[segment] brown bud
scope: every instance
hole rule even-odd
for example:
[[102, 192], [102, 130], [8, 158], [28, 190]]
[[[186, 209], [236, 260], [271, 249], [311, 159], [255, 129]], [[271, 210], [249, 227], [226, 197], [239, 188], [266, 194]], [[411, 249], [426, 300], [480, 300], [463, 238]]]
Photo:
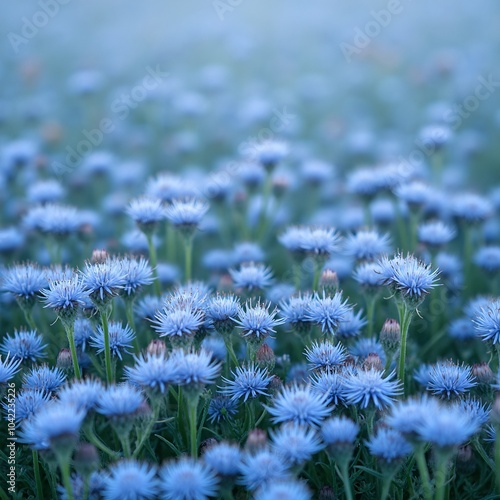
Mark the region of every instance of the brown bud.
[[149, 344], [147, 348], [147, 354], [155, 356], [160, 356], [166, 353], [167, 349], [166, 343], [162, 340], [158, 339], [153, 339]]
[[267, 433], [264, 430], [255, 428], [251, 430], [248, 435], [245, 445], [245, 450], [251, 453], [255, 453], [267, 447], [268, 443]]
[[401, 337], [400, 325], [398, 321], [394, 319], [390, 318], [385, 321], [380, 334], [380, 341], [386, 353], [393, 354], [399, 349]]
[[374, 369], [379, 371], [383, 371], [384, 367], [382, 361], [380, 357], [377, 353], [369, 353], [368, 355], [363, 362], [362, 368], [365, 370], [369, 370]]
[[327, 294], [333, 294], [337, 292], [339, 284], [338, 276], [336, 272], [330, 269], [325, 269], [322, 273], [319, 282], [319, 287], [324, 289]]
[[62, 348], [64, 349], [61, 349], [57, 357], [57, 363], [56, 361], [57, 367], [58, 367], [64, 370], [69, 369], [73, 366], [72, 359], [71, 351], [67, 348]]
[[76, 470], [83, 476], [87, 476], [99, 467], [100, 460], [98, 451], [94, 445], [87, 443], [82, 442], [77, 446], [74, 457], [74, 465]]
[[272, 379], [269, 384], [269, 391], [272, 395], [277, 393], [281, 390], [283, 386], [283, 382], [279, 376], [274, 375]]
[[483, 362], [482, 363], [474, 364], [472, 368], [472, 372], [474, 376], [479, 384], [490, 385], [495, 379], [495, 375], [488, 364], [489, 363]]
[[275, 365], [275, 355], [273, 349], [268, 345], [264, 343], [258, 348], [256, 355], [256, 361], [259, 366], [266, 368], [270, 371], [272, 371]]
[[92, 253], [92, 257], [91, 259], [92, 263], [101, 263], [105, 262], [108, 258], [109, 256], [107, 251], [103, 249], [94, 249]]

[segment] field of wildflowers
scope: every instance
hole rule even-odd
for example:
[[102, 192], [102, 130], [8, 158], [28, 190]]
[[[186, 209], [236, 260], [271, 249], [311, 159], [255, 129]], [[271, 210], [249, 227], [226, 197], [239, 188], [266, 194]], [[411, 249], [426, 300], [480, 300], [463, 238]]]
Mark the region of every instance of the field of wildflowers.
[[500, 39], [493, 23], [500, 7], [491, 0], [483, 6], [402, 2], [359, 2], [328, 23], [322, 13], [337, 14], [326, 0], [306, 12], [281, 0], [271, 7], [232, 0], [207, 3], [196, 15], [179, 5], [178, 24], [161, 36], [161, 22], [170, 12], [160, 1], [143, 6], [124, 0], [121, 21], [111, 22], [117, 5], [44, 0], [6, 9], [0, 71], [0, 385], [0, 499], [206, 499], [306, 500], [311, 499], [500, 499], [500, 171], [498, 164], [500, 73], [495, 73]]

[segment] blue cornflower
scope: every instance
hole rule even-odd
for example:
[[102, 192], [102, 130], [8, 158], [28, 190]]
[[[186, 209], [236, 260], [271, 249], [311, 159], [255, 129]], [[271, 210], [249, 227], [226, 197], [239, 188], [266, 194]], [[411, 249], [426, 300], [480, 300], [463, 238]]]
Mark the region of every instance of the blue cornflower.
[[355, 344], [349, 347], [349, 352], [351, 355], [363, 360], [371, 354], [375, 354], [379, 356], [383, 363], [385, 363], [386, 358], [384, 349], [381, 343], [374, 338], [360, 338]]
[[53, 264], [49, 267], [44, 269], [45, 275], [49, 285], [51, 282], [62, 281], [70, 281], [75, 277], [75, 273], [74, 269], [68, 266], [64, 265], [57, 264]]
[[492, 304], [493, 300], [491, 297], [485, 296], [476, 296], [467, 302], [464, 308], [464, 312], [469, 319], [475, 320], [478, 315], [480, 315], [483, 310], [488, 308]]
[[59, 388], [64, 383], [66, 376], [62, 370], [56, 367], [52, 368], [46, 365], [34, 366], [23, 378], [23, 389], [28, 390], [43, 390], [49, 393], [53, 392]]
[[201, 348], [206, 351], [211, 353], [212, 357], [216, 360], [221, 362], [225, 362], [227, 357], [227, 350], [224, 339], [221, 335], [215, 334], [211, 334], [206, 336], [203, 340], [201, 344]]
[[439, 220], [421, 224], [418, 228], [418, 238], [420, 242], [432, 247], [439, 247], [447, 244], [456, 236], [456, 232], [454, 228]]
[[32, 305], [41, 289], [47, 286], [47, 280], [44, 271], [34, 264], [26, 263], [28, 264], [19, 264], [3, 270], [1, 278], [1, 290], [13, 294], [16, 299], [28, 304]]
[[196, 194], [195, 190], [180, 177], [170, 173], [162, 173], [155, 178], [149, 180], [146, 189], [146, 194], [151, 197], [160, 199], [164, 202], [170, 202], [175, 199]]
[[236, 244], [233, 250], [232, 255], [230, 259], [234, 264], [239, 265], [250, 262], [264, 262], [265, 255], [260, 245], [256, 243], [248, 242], [241, 242]]
[[291, 298], [295, 294], [296, 290], [295, 286], [288, 283], [276, 283], [267, 290], [266, 291], [265, 298], [273, 304], [278, 304]]
[[165, 212], [166, 217], [171, 223], [175, 227], [187, 234], [191, 234], [200, 224], [209, 207], [207, 203], [198, 199], [190, 199], [182, 200], [176, 199], [171, 204], [166, 207]]
[[309, 305], [309, 311], [306, 317], [308, 320], [321, 326], [321, 329], [323, 333], [335, 334], [341, 322], [346, 316], [350, 308], [347, 304], [347, 300], [342, 302], [342, 293], [340, 292], [336, 293], [333, 297], [326, 295], [324, 291], [322, 297], [317, 292], [314, 296]]
[[219, 363], [214, 360], [209, 352], [202, 350], [198, 352], [185, 352], [181, 350], [174, 350], [171, 355], [177, 367], [177, 384], [185, 388], [196, 392], [202, 389], [207, 385], [214, 383], [219, 374], [221, 367]]
[[434, 414], [440, 411], [441, 406], [440, 401], [434, 398], [430, 398], [426, 393], [403, 401], [398, 401], [391, 407], [389, 415], [385, 419], [387, 424], [404, 435], [408, 438], [413, 440], [416, 435], [418, 429], [427, 414]]
[[399, 292], [405, 301], [412, 306], [418, 306], [424, 298], [436, 284], [438, 271], [432, 271], [430, 267], [411, 255], [405, 257], [400, 254], [392, 259], [385, 257], [379, 261], [381, 276], [384, 280], [384, 284], [391, 286], [395, 291]]
[[289, 476], [288, 470], [289, 466], [279, 455], [267, 449], [263, 449], [254, 454], [246, 454], [243, 459], [240, 469], [240, 474], [239, 483], [245, 486], [247, 490], [253, 491], [259, 488], [273, 483], [277, 480], [284, 479]]
[[344, 243], [344, 250], [346, 254], [352, 256], [359, 261], [373, 261], [381, 255], [389, 252], [390, 248], [390, 237], [387, 235], [381, 235], [376, 230], [366, 229], [348, 236]]
[[423, 441], [429, 442], [436, 447], [447, 449], [454, 448], [469, 440], [479, 429], [480, 425], [477, 419], [471, 418], [469, 414], [459, 407], [455, 405], [443, 406], [435, 413], [426, 412], [423, 416], [422, 420], [417, 427], [417, 431], [419, 438]]
[[438, 362], [430, 369], [427, 390], [431, 391], [434, 395], [441, 397], [443, 399], [450, 399], [458, 397], [466, 393], [477, 384], [472, 373], [471, 367], [462, 365], [455, 364], [451, 362]]
[[413, 450], [411, 444], [407, 442], [401, 433], [393, 429], [381, 428], [376, 435], [371, 437], [369, 441], [366, 444], [372, 455], [385, 464], [391, 464], [400, 460], [410, 454]]
[[349, 173], [346, 183], [346, 188], [347, 192], [355, 194], [364, 198], [370, 199], [383, 189], [383, 180], [376, 168], [360, 168]]
[[307, 293], [303, 295], [299, 294], [300, 295], [291, 297], [286, 301], [282, 301], [280, 304], [280, 315], [288, 325], [298, 332], [304, 332], [310, 329], [311, 323], [309, 318], [310, 306], [313, 297]]
[[258, 290], [262, 290], [270, 286], [273, 281], [271, 269], [261, 264], [248, 263], [242, 265], [239, 270], [234, 269], [230, 269], [229, 272], [233, 280], [233, 285], [235, 289], [245, 289], [249, 291]]
[[343, 364], [346, 358], [346, 352], [344, 347], [340, 344], [335, 345], [328, 341], [323, 341], [321, 342], [313, 342], [310, 347], [306, 348], [304, 353], [310, 365], [310, 368], [314, 370], [331, 370], [337, 368]]
[[74, 406], [68, 405], [55, 401], [45, 405], [30, 419], [25, 421], [20, 436], [20, 441], [28, 444], [33, 448], [37, 450], [57, 449], [58, 445], [58, 440], [61, 439], [63, 446], [67, 447], [69, 437], [76, 443], [80, 429], [85, 416], [85, 411], [76, 409]]
[[273, 169], [279, 163], [286, 158], [289, 152], [289, 147], [285, 142], [272, 139], [269, 139], [253, 144], [250, 153], [252, 159], [253, 159], [263, 166], [268, 171]]
[[78, 232], [83, 223], [82, 215], [75, 207], [55, 204], [50, 204], [42, 205], [31, 208], [23, 219], [23, 225], [30, 231], [36, 230], [42, 233], [49, 234], [59, 237], [64, 237]]
[[61, 183], [54, 179], [48, 179], [44, 180], [40, 180], [28, 187], [26, 195], [29, 202], [33, 204], [41, 204], [60, 201], [59, 200], [64, 196], [65, 192]]
[[433, 365], [427, 364], [421, 364], [418, 369], [415, 370], [413, 379], [414, 378], [423, 388], [427, 387], [430, 381], [430, 373], [433, 367]]
[[470, 224], [477, 224], [483, 222], [492, 215], [494, 211], [492, 203], [485, 197], [471, 193], [459, 193], [452, 201], [452, 213], [458, 220]]
[[367, 325], [367, 321], [362, 317], [363, 311], [361, 310], [356, 313], [350, 308], [341, 321], [336, 332], [337, 337], [341, 339], [347, 339], [355, 337], [359, 335], [363, 327]]
[[324, 227], [326, 228], [308, 228], [305, 232], [301, 247], [306, 254], [327, 258], [332, 254], [339, 249], [339, 244], [340, 238], [337, 232], [332, 228]]
[[153, 272], [147, 260], [142, 257], [136, 259], [127, 257], [116, 261], [121, 266], [124, 278], [123, 289], [123, 294], [127, 297], [135, 296], [142, 287], [151, 284], [153, 281]]
[[381, 226], [387, 226], [391, 224], [395, 219], [395, 212], [394, 203], [389, 199], [385, 198], [381, 198], [373, 201], [370, 206], [371, 215], [375, 224]]
[[57, 394], [59, 399], [62, 403], [74, 405], [76, 408], [85, 410], [87, 412], [96, 408], [101, 393], [104, 389], [103, 385], [99, 380], [93, 379], [86, 379], [84, 380], [77, 380], [68, 385], [61, 387]]
[[249, 301], [245, 304], [245, 308], [239, 307], [238, 317], [235, 321], [237, 325], [237, 328], [241, 329], [241, 335], [248, 340], [259, 342], [264, 340], [268, 337], [275, 333], [275, 327], [284, 323], [284, 319], [275, 317], [279, 313], [276, 308], [271, 311], [269, 309], [270, 305], [263, 304], [259, 301], [255, 306], [251, 306], [253, 302]]
[[125, 374], [130, 383], [138, 386], [147, 391], [164, 394], [168, 391], [169, 386], [177, 381], [177, 365], [169, 358], [164, 355], [155, 355], [147, 354], [136, 358], [134, 367], [125, 367]]
[[346, 391], [345, 386], [346, 378], [342, 373], [336, 372], [322, 371], [312, 375], [311, 380], [312, 390], [318, 394], [327, 396], [327, 403], [337, 405], [341, 404], [345, 405], [346, 399]]
[[462, 268], [463, 268], [461, 259], [457, 256], [443, 251], [437, 254], [435, 259], [436, 265], [440, 270], [441, 274], [448, 279], [455, 281], [458, 275], [461, 279]]
[[500, 271], [500, 246], [485, 246], [478, 250], [474, 257], [474, 261], [477, 266], [488, 272], [496, 273]]
[[227, 442], [220, 442], [209, 447], [203, 454], [203, 459], [206, 464], [220, 476], [227, 479], [236, 477], [239, 472], [243, 454], [238, 445]]
[[127, 419], [136, 417], [140, 412], [145, 402], [144, 398], [141, 392], [130, 384], [121, 384], [108, 387], [103, 391], [101, 390], [98, 395], [98, 400], [96, 410], [99, 413], [111, 419]]
[[419, 138], [427, 149], [438, 150], [440, 149], [448, 143], [452, 137], [452, 132], [450, 128], [444, 125], [438, 124], [431, 124], [425, 126], [420, 130], [419, 134]]
[[255, 498], [262, 500], [312, 500], [312, 495], [305, 482], [298, 480], [288, 479], [286, 480], [274, 480], [266, 484], [258, 490]]
[[411, 208], [415, 208], [423, 206], [426, 204], [432, 195], [432, 188], [420, 181], [415, 180], [397, 187], [394, 192], [398, 198], [406, 202]]
[[177, 265], [163, 262], [157, 264], [156, 269], [158, 279], [163, 286], [169, 287], [176, 284], [179, 281], [180, 273], [179, 267]]
[[237, 401], [230, 398], [226, 396], [220, 395], [215, 395], [210, 401], [208, 409], [208, 418], [211, 423], [225, 421], [230, 420], [237, 412]]
[[485, 425], [490, 419], [491, 407], [490, 405], [484, 403], [480, 400], [472, 397], [467, 397], [458, 401], [457, 406], [464, 412], [469, 415], [470, 419], [477, 422], [481, 426]]
[[168, 306], [163, 308], [163, 312], [156, 312], [153, 327], [161, 337], [167, 337], [171, 339], [177, 337], [192, 338], [204, 323], [204, 315], [203, 311], [197, 310], [190, 307], [185, 307], [179, 306], [172, 308]]
[[90, 340], [95, 334], [94, 326], [91, 321], [85, 318], [77, 318], [74, 323], [74, 336], [75, 346], [83, 352], [85, 351], [87, 344]]
[[213, 272], [220, 273], [225, 273], [234, 263], [232, 260], [233, 256], [233, 252], [228, 250], [220, 249], [213, 249], [205, 252], [202, 258], [202, 263], [204, 267]]
[[160, 488], [162, 493], [162, 497], [166, 500], [183, 500], [204, 499], [215, 496], [217, 493], [219, 480], [214, 471], [208, 467], [205, 463], [188, 458], [183, 457], [176, 461], [173, 461], [163, 466], [160, 472]]
[[332, 450], [346, 448], [351, 449], [355, 442], [358, 434], [360, 430], [359, 425], [349, 418], [342, 416], [334, 416], [324, 421], [321, 426], [321, 436], [325, 444], [329, 446]]
[[154, 317], [157, 311], [161, 309], [164, 299], [155, 295], [145, 295], [136, 302], [134, 310], [137, 316], [142, 319], [154, 320]]
[[[135, 334], [132, 330], [129, 325], [123, 326], [121, 322], [109, 322], [109, 343], [111, 354], [122, 360], [122, 352], [131, 353], [128, 349], [132, 348], [132, 342], [135, 338]], [[99, 354], [105, 351], [105, 346], [104, 331], [101, 325], [99, 326], [96, 335], [92, 337], [91, 346], [97, 348], [97, 353]]]
[[[32, 418], [40, 409], [51, 401], [51, 397], [50, 394], [42, 390], [23, 390], [16, 396], [15, 403], [15, 418], [17, 423], [18, 423], [24, 420]], [[8, 411], [9, 405], [4, 401], [2, 404], [7, 413]]]
[[49, 282], [49, 288], [41, 291], [41, 294], [44, 298], [46, 304], [45, 307], [53, 309], [60, 318], [69, 320], [75, 317], [80, 307], [85, 305], [85, 301], [89, 296], [89, 292], [85, 288], [79, 276], [75, 275], [71, 279], [58, 281]]
[[328, 405], [328, 394], [319, 394], [312, 390], [311, 386], [294, 383], [292, 385], [283, 387], [281, 392], [272, 399], [272, 406], [266, 406], [267, 411], [271, 414], [273, 423], [286, 422], [295, 422], [302, 425], [318, 426], [324, 418], [330, 414], [331, 409]]
[[85, 269], [82, 274], [82, 281], [86, 290], [88, 291], [91, 299], [98, 307], [106, 304], [124, 288], [125, 284], [125, 273], [117, 260], [109, 259], [102, 263], [94, 263], [86, 262]]
[[156, 469], [151, 465], [131, 460], [126, 460], [115, 463], [109, 468], [109, 475], [106, 477], [102, 494], [106, 500], [144, 500], [156, 498], [159, 484], [156, 478]]
[[474, 323], [468, 318], [464, 317], [462, 318], [458, 318], [450, 322], [448, 326], [448, 333], [451, 338], [458, 340], [466, 340], [477, 339], [478, 335], [474, 327]]
[[23, 233], [16, 227], [8, 227], [6, 228], [0, 229], [0, 253], [7, 253], [14, 252], [18, 250], [23, 246], [25, 241], [25, 237]]
[[[7, 351], [7, 355], [3, 361], [0, 355], [0, 387], [5, 384], [15, 376], [20, 370], [20, 365], [22, 361], [22, 358], [11, 357], [9, 361], [9, 354]], [[1, 351], [4, 351], [3, 346]]]
[[275, 453], [284, 459], [291, 467], [303, 464], [311, 459], [313, 455], [322, 449], [322, 444], [315, 430], [311, 428], [295, 423], [285, 423], [277, 430], [270, 430], [271, 442], [271, 446]]
[[359, 371], [355, 374], [351, 374], [346, 380], [345, 385], [346, 396], [347, 402], [353, 405], [358, 405], [362, 409], [373, 407], [380, 410], [392, 405], [394, 398], [402, 393], [402, 388], [399, 381], [393, 379], [396, 373], [392, 372], [386, 377], [384, 377], [384, 372], [376, 370], [372, 369], [364, 371]]
[[294, 256], [298, 258], [305, 257], [306, 253], [303, 244], [309, 232], [309, 228], [305, 227], [295, 226], [289, 226], [285, 231], [285, 232], [278, 237], [279, 242]]
[[206, 313], [215, 330], [222, 334], [229, 334], [234, 329], [235, 323], [233, 319], [237, 316], [239, 309], [239, 301], [237, 297], [231, 294], [226, 296], [222, 295], [218, 295], [212, 298], [208, 306]]
[[0, 348], [5, 354], [10, 354], [11, 357], [15, 359], [19, 359], [23, 362], [28, 360], [34, 362], [45, 356], [45, 352], [46, 344], [43, 344], [43, 337], [34, 330], [31, 331], [21, 330], [15, 332], [13, 336], [8, 335], [4, 338]]
[[376, 292], [383, 283], [380, 273], [380, 268], [377, 263], [370, 262], [366, 262], [359, 265], [354, 271], [353, 276], [354, 280], [358, 282], [362, 289], [371, 292]]
[[266, 391], [274, 375], [270, 375], [267, 369], [257, 367], [253, 364], [236, 368], [236, 370], [231, 372], [234, 380], [228, 379], [222, 376], [222, 380], [226, 385], [219, 388], [221, 393], [232, 398], [234, 400], [243, 399], [244, 403], [250, 398], [257, 398], [259, 395], [270, 396]]
[[132, 200], [127, 210], [127, 214], [135, 221], [140, 230], [147, 234], [151, 233], [155, 230], [159, 223], [165, 219], [165, 209], [161, 200], [156, 198], [148, 198], [145, 197]]

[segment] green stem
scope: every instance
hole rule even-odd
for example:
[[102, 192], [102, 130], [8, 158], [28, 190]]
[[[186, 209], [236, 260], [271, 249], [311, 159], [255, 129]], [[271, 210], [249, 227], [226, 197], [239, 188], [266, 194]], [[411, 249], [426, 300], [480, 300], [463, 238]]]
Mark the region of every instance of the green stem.
[[105, 362], [106, 373], [106, 377], [108, 384], [112, 383], [114, 378], [113, 376], [111, 358], [110, 342], [109, 335], [109, 329], [108, 314], [106, 310], [101, 311], [101, 321], [103, 330], [104, 340]]
[[[235, 353], [233, 345], [232, 340], [229, 333], [229, 335], [224, 335], [224, 339], [226, 348], [228, 355], [228, 362], [230, 359], [236, 368], [239, 364], [237, 357]], [[229, 365], [229, 361], [227, 364]]]
[[161, 296], [161, 287], [160, 282], [158, 277], [157, 266], [157, 258], [156, 247], [155, 247], [152, 234], [148, 234], [147, 237], [149, 253], [153, 272], [154, 284], [155, 292], [157, 296]]
[[268, 171], [265, 183], [262, 198], [262, 206], [258, 224], [257, 227], [257, 241], [261, 241], [264, 237], [266, 232], [267, 226], [267, 213], [272, 190], [272, 173]]
[[344, 486], [344, 490], [346, 498], [346, 500], [353, 500], [353, 496], [348, 469], [348, 465], [349, 465], [348, 461], [344, 460], [343, 463], [339, 464], [339, 474], [342, 480]]
[[496, 487], [497, 493], [500, 493], [500, 474], [497, 472], [500, 471], [500, 425], [498, 425], [494, 428], [496, 429], [496, 433], [497, 439], [496, 437], [494, 452], [495, 460], [496, 472], [497, 470], [496, 477]]
[[122, 446], [125, 458], [130, 459], [131, 457], [130, 436], [128, 429], [126, 432], [121, 432], [117, 433], [120, 440], [120, 442]]
[[166, 254], [168, 262], [174, 263], [176, 258], [176, 234], [173, 228], [168, 221], [166, 224], [166, 242], [165, 240], [166, 248]]
[[153, 427], [158, 419], [159, 413], [160, 405], [159, 401], [153, 401], [153, 413], [145, 431], [141, 435], [141, 440], [136, 444], [136, 448], [131, 458], [137, 458], [138, 455], [146, 441], [150, 436]]
[[31, 309], [20, 303], [19, 304], [22, 310], [26, 321], [29, 326], [32, 330], [37, 330], [37, 328], [32, 315]]
[[319, 262], [315, 262], [314, 271], [313, 282], [312, 289], [313, 291], [317, 291], [319, 286], [319, 282], [321, 277], [322, 267], [323, 267]]
[[401, 302], [398, 306], [399, 319], [401, 331], [401, 339], [399, 360], [397, 373], [398, 379], [402, 382], [404, 394], [406, 392], [405, 381], [405, 370], [406, 354], [407, 340], [409, 328], [412, 318], [412, 312], [405, 303]]
[[64, 324], [69, 344], [72, 358], [74, 371], [76, 379], [81, 379], [81, 373], [79, 365], [78, 360], [75, 342], [74, 335], [74, 322], [64, 322]]
[[131, 329], [135, 332], [135, 336], [134, 343], [136, 354], [139, 354], [141, 349], [138, 332], [136, 328], [133, 311], [133, 299], [125, 298], [125, 310], [127, 321]]
[[471, 269], [472, 265], [473, 243], [474, 238], [473, 229], [470, 225], [464, 224], [464, 234], [464, 270], [465, 292], [468, 295], [472, 295], [470, 290], [471, 286]]
[[33, 449], [32, 453], [33, 463], [33, 467], [35, 479], [36, 486], [37, 498], [44, 498], [43, 495], [43, 489], [42, 485], [41, 478], [39, 463], [38, 451]]
[[447, 470], [449, 458], [448, 454], [440, 455], [436, 458], [437, 464], [435, 476], [435, 485], [436, 483], [435, 497], [434, 495], [435, 500], [444, 500], [445, 496], [445, 488], [447, 476]]
[[394, 475], [394, 473], [393, 473], [386, 475], [383, 480], [383, 485], [382, 492], [380, 498], [380, 500], [384, 500], [388, 497], [390, 489]]
[[421, 480], [423, 488], [424, 498], [426, 500], [432, 500], [432, 490], [429, 473], [427, 465], [425, 458], [425, 448], [420, 445], [415, 452], [415, 457]]
[[376, 296], [366, 296], [367, 313], [368, 331], [370, 337], [374, 336], [373, 335], [374, 328], [375, 310], [376, 300]]
[[74, 500], [74, 496], [72, 487], [71, 483], [70, 472], [70, 460], [58, 460], [62, 478], [63, 485], [67, 493], [68, 500]]
[[189, 422], [190, 432], [190, 452], [192, 457], [196, 458], [198, 453], [197, 434], [197, 415], [198, 401], [199, 397], [190, 397], [186, 399], [187, 405]]
[[192, 258], [193, 244], [193, 240], [192, 236], [187, 236], [185, 239], [185, 281], [188, 282], [191, 280], [192, 270]]

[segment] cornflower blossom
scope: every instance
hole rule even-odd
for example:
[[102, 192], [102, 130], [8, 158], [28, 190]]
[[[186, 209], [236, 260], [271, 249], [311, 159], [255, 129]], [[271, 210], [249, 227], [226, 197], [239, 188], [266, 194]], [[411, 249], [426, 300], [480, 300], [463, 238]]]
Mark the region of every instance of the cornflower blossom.
[[0, 355], [0, 388], [5, 385], [21, 370], [20, 366], [23, 359], [12, 357], [9, 360], [9, 355], [8, 353], [3, 361]]
[[[118, 357], [121, 361], [123, 358], [121, 353], [130, 353], [135, 334], [128, 324], [124, 326], [119, 322], [109, 322], [109, 346], [112, 355]], [[99, 326], [95, 335], [91, 340], [91, 346], [96, 348], [98, 354], [99, 354], [105, 351], [105, 341], [103, 328]]]
[[257, 490], [259, 488], [273, 483], [278, 480], [287, 478], [291, 474], [288, 472], [289, 466], [280, 456], [271, 450], [263, 449], [253, 454], [246, 454], [240, 466], [240, 476], [238, 482], [251, 491]]
[[271, 442], [271, 448], [291, 466], [301, 465], [310, 460], [314, 454], [320, 451], [323, 447], [318, 435], [315, 429], [294, 423], [285, 423], [277, 430], [270, 430]]
[[335, 345], [328, 341], [324, 341], [322, 342], [313, 342], [310, 347], [306, 348], [304, 353], [309, 363], [312, 370], [332, 370], [341, 366], [345, 361], [347, 354], [345, 348], [340, 344]]
[[33, 305], [40, 291], [47, 286], [48, 282], [44, 271], [35, 264], [28, 263], [24, 264], [19, 264], [9, 268], [4, 269], [1, 274], [1, 291], [12, 293], [21, 305]]
[[455, 364], [452, 362], [438, 362], [429, 370], [429, 381], [426, 389], [443, 399], [453, 399], [461, 396], [478, 384], [474, 379], [471, 368], [467, 366]]
[[27, 373], [23, 376], [23, 389], [28, 390], [42, 390], [51, 393], [57, 390], [66, 380], [66, 375], [62, 370], [56, 367], [50, 367], [46, 365], [41, 365], [39, 366], [35, 366]]
[[307, 293], [303, 295], [293, 296], [287, 300], [280, 303], [280, 316], [284, 319], [285, 323], [298, 332], [306, 332], [310, 330], [312, 324], [308, 317], [310, 310], [310, 305], [313, 297]]
[[483, 341], [492, 343], [494, 345], [500, 344], [500, 300], [495, 300], [490, 302], [478, 312], [473, 321], [478, 335]]
[[381, 255], [389, 252], [390, 248], [390, 240], [389, 236], [385, 234], [383, 236], [374, 230], [361, 230], [354, 234], [348, 236], [344, 241], [344, 250], [346, 254], [354, 257], [358, 261], [372, 262]]
[[401, 460], [411, 453], [413, 449], [410, 443], [406, 441], [403, 435], [394, 429], [380, 429], [374, 437], [373, 435], [366, 444], [371, 454], [386, 465], [392, 464]]
[[127, 210], [127, 214], [135, 221], [140, 230], [146, 234], [152, 234], [159, 224], [159, 223], [165, 219], [165, 209], [161, 200], [154, 198], [147, 198], [145, 197], [132, 200]]
[[132, 460], [123, 460], [112, 465], [109, 470], [108, 475], [104, 480], [103, 497], [107, 500], [145, 500], [157, 498], [159, 483], [156, 477], [156, 468], [148, 464], [139, 462]]
[[257, 398], [259, 395], [270, 396], [266, 391], [274, 375], [270, 375], [267, 369], [256, 367], [253, 363], [247, 366], [237, 367], [232, 373], [233, 379], [221, 378], [225, 385], [219, 388], [222, 394], [230, 397], [234, 400], [243, 399], [244, 403], [250, 398]]
[[235, 321], [237, 326], [241, 331], [241, 335], [248, 341], [259, 343], [263, 342], [267, 337], [272, 336], [276, 332], [275, 327], [284, 323], [284, 319], [276, 317], [278, 313], [278, 309], [270, 310], [270, 305], [257, 302], [254, 306], [249, 300], [244, 308], [240, 306], [238, 313], [238, 317]]
[[431, 247], [440, 247], [445, 245], [454, 239], [456, 232], [454, 228], [439, 220], [435, 221], [427, 222], [418, 226], [418, 238], [420, 242]]
[[239, 270], [229, 269], [229, 272], [233, 280], [233, 285], [235, 289], [244, 289], [249, 291], [258, 290], [262, 290], [270, 286], [273, 281], [271, 269], [261, 264], [248, 263], [242, 265]]
[[71, 279], [58, 281], [49, 282], [49, 288], [41, 290], [41, 294], [45, 302], [45, 307], [53, 309], [62, 320], [67, 321], [74, 319], [80, 307], [85, 305], [85, 301], [89, 298], [89, 293], [85, 288], [83, 283], [78, 275], [74, 275]]
[[339, 327], [341, 322], [346, 316], [351, 308], [347, 304], [347, 300], [343, 301], [342, 293], [338, 292], [332, 297], [326, 295], [324, 291], [322, 296], [316, 293], [311, 301], [309, 305], [309, 311], [306, 317], [308, 320], [320, 326], [323, 333], [327, 333], [334, 335]]
[[125, 366], [125, 374], [130, 383], [135, 385], [152, 394], [166, 394], [170, 386], [176, 383], [177, 377], [177, 365], [173, 359], [165, 356], [164, 354], [158, 355], [147, 354], [136, 358], [134, 367]]
[[243, 453], [237, 444], [226, 442], [220, 442], [209, 447], [203, 454], [203, 461], [222, 478], [227, 479], [234, 479], [239, 474], [240, 466], [243, 457]]
[[0, 350], [14, 359], [21, 360], [22, 362], [27, 361], [37, 362], [41, 358], [45, 357], [45, 349], [47, 345], [43, 343], [43, 337], [35, 331], [20, 330], [20, 331], [15, 332], [13, 336], [9, 335], [5, 336], [1, 345]]

